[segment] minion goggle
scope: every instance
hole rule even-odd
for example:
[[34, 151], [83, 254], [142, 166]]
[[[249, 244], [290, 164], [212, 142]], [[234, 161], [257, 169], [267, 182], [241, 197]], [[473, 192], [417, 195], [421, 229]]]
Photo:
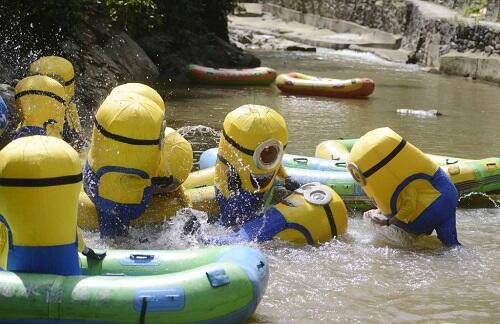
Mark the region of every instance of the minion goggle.
[[362, 186], [366, 186], [366, 179], [375, 173], [387, 164], [403, 149], [407, 142], [406, 140], [402, 139], [400, 143], [385, 157], [379, 162], [368, 170], [364, 172], [358, 167], [356, 163], [352, 162], [348, 162], [347, 167], [348, 170], [355, 181]]
[[255, 150], [252, 150], [244, 147], [239, 144], [233, 139], [223, 130], [223, 135], [226, 141], [241, 152], [246, 154], [252, 157], [253, 161], [257, 168], [264, 170], [272, 170], [276, 168], [280, 163], [282, 159], [284, 153], [284, 149], [286, 146], [276, 139], [270, 139], [263, 142], [259, 144]]
[[330, 191], [324, 189], [322, 185], [318, 182], [308, 183], [303, 185], [294, 191], [297, 193], [303, 195], [305, 200], [310, 203], [316, 205], [328, 205], [332, 199], [332, 195]]

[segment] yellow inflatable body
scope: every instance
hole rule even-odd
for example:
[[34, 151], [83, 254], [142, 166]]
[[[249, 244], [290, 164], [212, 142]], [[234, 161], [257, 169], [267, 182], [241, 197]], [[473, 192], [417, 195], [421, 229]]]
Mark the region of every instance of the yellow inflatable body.
[[[339, 195], [333, 190], [327, 186], [316, 184], [309, 184], [296, 191], [279, 203], [273, 206], [286, 219], [287, 227], [275, 236], [280, 239], [299, 244], [307, 244], [314, 245], [330, 241], [332, 238], [344, 235], [347, 231], [348, 219], [346, 207]], [[318, 192], [311, 192], [309, 188], [313, 185], [319, 187], [331, 197], [329, 202], [321, 204], [316, 201], [311, 202], [311, 198], [318, 200]], [[288, 224], [299, 224], [292, 227]], [[321, 195], [319, 199], [324, 199]], [[303, 198], [308, 195], [307, 199]], [[299, 230], [302, 228], [306, 230]]]
[[16, 138], [25, 136], [36, 135], [47, 135], [61, 138], [64, 124], [65, 104], [65, 92], [64, 87], [55, 80], [46, 76], [37, 75], [24, 78], [18, 82], [15, 89], [16, 93], [15, 97], [16, 103], [20, 118], [20, 124], [17, 130]]
[[262, 216], [253, 219], [243, 224], [237, 232], [228, 235], [217, 237], [210, 240], [216, 243], [231, 244], [243, 241], [250, 241], [261, 242], [276, 239], [285, 240], [292, 243], [302, 245], [315, 245], [329, 241], [333, 238], [346, 234], [348, 220], [346, 207], [341, 198], [329, 187], [315, 183], [310, 183], [304, 185], [285, 198], [279, 203], [267, 209]]
[[[217, 212], [217, 205], [215, 199], [215, 195], [214, 186], [184, 190], [162, 195], [153, 195], [147, 207], [140, 217], [131, 221], [131, 226], [143, 226], [149, 224], [161, 224], [176, 215], [179, 210], [189, 207], [198, 210], [213, 214]], [[97, 215], [97, 211], [95, 206], [85, 192], [81, 192], [79, 200], [78, 225], [81, 228], [87, 230], [99, 230], [99, 219]]]
[[0, 221], [4, 224], [0, 229], [0, 236], [7, 241], [1, 250], [1, 264], [9, 271], [52, 273], [69, 275], [80, 273], [77, 251], [77, 199], [81, 186], [82, 174], [79, 156], [68, 144], [56, 138], [44, 136], [30, 136], [15, 140], [6, 146], [0, 153]]
[[154, 189], [154, 193], [164, 193], [173, 192], [181, 188], [181, 184], [183, 184], [188, 177], [192, 169], [193, 163], [193, 151], [190, 143], [175, 130], [167, 127], [164, 131], [164, 140], [158, 170], [154, 179], [153, 177]]
[[73, 100], [75, 88], [75, 74], [73, 66], [71, 62], [64, 58], [56, 56], [45, 56], [31, 63], [29, 71], [30, 75], [43, 75], [48, 76], [56, 80], [64, 86], [66, 96], [64, 98], [66, 102], [65, 115], [65, 121], [63, 133], [63, 139], [73, 145], [76, 149], [81, 150], [85, 144], [82, 132], [83, 131], [81, 125], [77, 107]]
[[84, 189], [94, 203], [100, 215], [101, 235], [113, 235], [125, 233], [131, 220], [139, 217], [145, 209], [152, 194], [151, 179], [158, 171], [163, 138], [161, 131], [164, 117], [164, 112], [157, 104], [145, 97], [133, 94], [129, 95], [114, 94], [107, 97], [97, 112], [84, 176]]
[[429, 234], [436, 230], [441, 241], [447, 246], [458, 245], [455, 224], [455, 214], [458, 201], [458, 194], [453, 184], [444, 171], [425, 154], [389, 128], [380, 128], [369, 132], [356, 141], [349, 155], [348, 169], [355, 180], [360, 183], [368, 196], [372, 198], [380, 211], [387, 216], [396, 218], [395, 224], [412, 233]]
[[[347, 161], [349, 157], [349, 153], [352, 148], [352, 146], [356, 143], [357, 139], [340, 139], [338, 140], [329, 140], [322, 142], [316, 146], [315, 157], [330, 160]], [[433, 161], [439, 165], [447, 165], [465, 162], [474, 161], [470, 159], [437, 155], [426, 153], [427, 156]]]
[[111, 92], [111, 94], [128, 94], [133, 93], [147, 98], [151, 100], [157, 104], [164, 111], [166, 108], [165, 104], [161, 96], [157, 91], [150, 87], [144, 84], [138, 83], [128, 83], [115, 87]]
[[[86, 193], [80, 193], [79, 225], [86, 229], [100, 229], [103, 235], [115, 235], [123, 233], [128, 225], [142, 225], [152, 223], [160, 223], [174, 215], [181, 208], [192, 207], [212, 210], [214, 203], [214, 191], [206, 188], [186, 192], [182, 185], [192, 168], [193, 160], [192, 148], [189, 142], [173, 129], [165, 127], [164, 113], [165, 105], [159, 94], [153, 89], [145, 85], [130, 83], [115, 88], [97, 112], [92, 142], [85, 174]], [[124, 219], [115, 220], [105, 226], [103, 234], [102, 214], [110, 219], [109, 210], [114, 211], [117, 216]], [[137, 120], [141, 120], [145, 125], [137, 125]], [[156, 135], [161, 137], [155, 140]]]

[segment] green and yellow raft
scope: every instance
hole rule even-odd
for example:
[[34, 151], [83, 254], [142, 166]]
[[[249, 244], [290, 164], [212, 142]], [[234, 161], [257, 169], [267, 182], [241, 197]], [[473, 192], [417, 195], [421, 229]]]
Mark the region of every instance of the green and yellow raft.
[[[282, 162], [288, 175], [296, 182], [303, 184], [310, 182], [319, 182], [332, 188], [341, 196], [347, 207], [354, 209], [365, 209], [374, 207], [372, 200], [364, 193], [362, 188], [352, 177], [348, 171], [346, 161], [350, 150], [357, 139], [327, 141], [318, 145], [316, 152], [317, 157], [312, 157], [284, 154]], [[467, 196], [467, 199], [461, 199], [460, 207], [488, 207], [492, 205], [491, 199], [496, 200], [500, 192], [500, 158], [490, 158], [475, 160], [427, 154], [445, 170], [455, 185], [461, 197]], [[191, 173], [183, 185], [188, 188], [194, 188], [213, 184], [213, 166], [217, 158], [217, 149], [213, 148], [206, 151], [200, 156], [199, 163], [201, 170]], [[483, 198], [479, 197], [472, 197], [470, 193], [477, 193], [488, 196]], [[278, 181], [277, 186], [283, 185]]]
[[80, 255], [80, 259], [84, 276], [68, 276], [0, 271], [0, 323], [149, 323], [237, 323], [245, 321], [255, 310], [263, 295], [267, 285], [269, 269], [265, 258], [258, 250], [242, 246], [225, 246], [199, 249], [168, 251], [145, 250], [141, 251], [112, 250], [101, 260], [93, 259]]

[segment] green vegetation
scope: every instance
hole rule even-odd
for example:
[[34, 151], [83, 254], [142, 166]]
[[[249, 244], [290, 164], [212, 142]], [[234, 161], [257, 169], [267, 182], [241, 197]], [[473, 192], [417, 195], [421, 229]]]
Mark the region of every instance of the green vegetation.
[[[178, 0], [174, 1], [156, 0], [49, 0], [17, 0], [15, 1], [1, 1], [0, 6], [0, 25], [2, 32], [19, 30], [23, 34], [32, 34], [47, 42], [59, 41], [63, 37], [76, 32], [75, 26], [82, 22], [87, 21], [91, 24], [93, 23], [91, 17], [96, 14], [110, 17], [116, 28], [121, 28], [135, 34], [139, 34], [157, 29], [167, 31], [179, 39], [185, 37], [185, 31], [189, 30], [203, 33], [212, 32], [223, 38], [227, 38], [226, 16], [235, 6], [235, 0]], [[15, 28], [11, 25], [16, 24]]]

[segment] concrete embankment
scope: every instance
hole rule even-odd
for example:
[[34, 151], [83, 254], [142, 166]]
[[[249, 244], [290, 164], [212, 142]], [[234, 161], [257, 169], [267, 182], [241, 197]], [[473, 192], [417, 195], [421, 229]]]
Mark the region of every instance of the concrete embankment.
[[[294, 0], [269, 0], [263, 7], [263, 11], [271, 13], [286, 21], [295, 21], [305, 23], [339, 32], [349, 30], [359, 34], [368, 30], [358, 29], [356, 25], [369, 30], [376, 29], [392, 34], [394, 38], [401, 38], [394, 45], [401, 45], [401, 49], [410, 52], [407, 61], [411, 63], [417, 63], [437, 69], [448, 74], [461, 75], [500, 83], [500, 74], [497, 67], [500, 63], [500, 23], [489, 21], [481, 21], [476, 18], [468, 18], [449, 8], [429, 2], [417, 0], [384, 0], [380, 1], [358, 0], [310, 0], [306, 1]], [[373, 34], [372, 38], [381, 37], [382, 34]], [[354, 26], [347, 22], [341, 23], [342, 19], [354, 23]], [[370, 50], [377, 55], [377, 50]], [[497, 8], [493, 5], [493, 11]], [[359, 46], [364, 44], [355, 44]]]

